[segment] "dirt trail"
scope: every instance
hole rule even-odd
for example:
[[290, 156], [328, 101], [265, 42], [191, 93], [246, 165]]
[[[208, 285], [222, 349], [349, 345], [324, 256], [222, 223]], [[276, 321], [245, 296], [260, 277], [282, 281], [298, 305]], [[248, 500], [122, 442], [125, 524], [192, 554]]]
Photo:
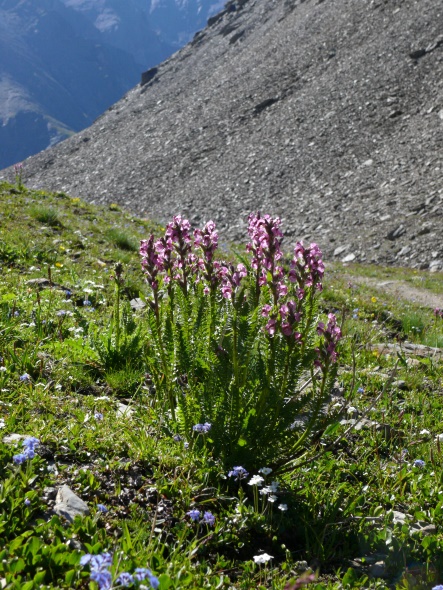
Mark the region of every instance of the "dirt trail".
[[349, 276], [349, 280], [354, 283], [367, 285], [372, 287], [381, 292], [430, 308], [443, 308], [443, 293], [440, 295], [427, 290], [416, 287], [405, 281], [397, 280], [382, 280], [375, 278], [356, 276]]

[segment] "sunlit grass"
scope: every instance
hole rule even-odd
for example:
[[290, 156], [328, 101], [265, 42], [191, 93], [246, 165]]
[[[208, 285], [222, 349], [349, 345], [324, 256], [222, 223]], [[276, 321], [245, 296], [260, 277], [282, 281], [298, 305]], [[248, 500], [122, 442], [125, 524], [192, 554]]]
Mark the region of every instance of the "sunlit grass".
[[[129, 300], [146, 293], [135, 244], [158, 226], [140, 221], [115, 207], [98, 209], [65, 195], [23, 190], [0, 184], [1, 241], [0, 246], [0, 430], [2, 437], [14, 434], [38, 437], [42, 443], [35, 458], [17, 465], [12, 458], [23, 451], [22, 442], [0, 444], [0, 581], [5, 588], [98, 588], [90, 579], [89, 566], [80, 566], [81, 555], [113, 552], [112, 575], [147, 567], [159, 579], [160, 589], [204, 588], [292, 590], [299, 576], [319, 576], [307, 588], [338, 590], [342, 588], [415, 588], [427, 590], [443, 582], [443, 485], [443, 387], [441, 359], [436, 355], [422, 357], [401, 351], [404, 341], [443, 347], [443, 321], [426, 308], [378, 292], [365, 285], [350, 285], [339, 264], [326, 273], [326, 286], [318, 307], [321, 313], [337, 312], [344, 332], [335, 387], [328, 403], [341, 410], [335, 423], [315, 433], [307, 460], [300, 468], [277, 474], [252, 473], [242, 481], [230, 477], [208, 445], [188, 445], [190, 438], [171, 430], [156, 384], [164, 383], [164, 373], [148, 374], [146, 360], [155, 347], [144, 334], [140, 343], [133, 339], [137, 326], [147, 330], [146, 311], [129, 312]], [[70, 523], [52, 513], [54, 499], [49, 491], [67, 484], [87, 504], [91, 514]], [[126, 326], [122, 333], [124, 357], [115, 358], [115, 332], [106, 340], [107, 329], [115, 311], [115, 264], [124, 256], [125, 285], [120, 294]], [[438, 287], [439, 276], [402, 269], [389, 270], [390, 276], [433, 291]], [[268, 486], [278, 480], [274, 503], [247, 482], [260, 475]], [[172, 375], [175, 391], [190, 396], [184, 374]], [[355, 266], [352, 272], [383, 278], [388, 270]], [[36, 216], [37, 210], [52, 211], [61, 223], [50, 224], [48, 215]], [[375, 344], [393, 343], [398, 349], [380, 353]], [[215, 516], [214, 527], [204, 522], [205, 511]], [[261, 565], [253, 559], [266, 554], [273, 557]], [[383, 570], [384, 578], [374, 577], [374, 563]], [[197, 387], [206, 369], [202, 366], [193, 383]], [[193, 509], [201, 514], [195, 523], [189, 515]], [[100, 349], [99, 339], [109, 346]]]

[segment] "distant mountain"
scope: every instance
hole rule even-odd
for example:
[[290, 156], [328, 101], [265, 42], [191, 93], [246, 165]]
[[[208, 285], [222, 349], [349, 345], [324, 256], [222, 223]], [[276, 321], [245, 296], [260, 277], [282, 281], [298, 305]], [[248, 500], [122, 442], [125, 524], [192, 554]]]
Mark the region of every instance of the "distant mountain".
[[[164, 41], [178, 48], [190, 41], [195, 33], [206, 26], [208, 19], [223, 9], [226, 0], [147, 0], [150, 23]], [[146, 0], [137, 0], [139, 5], [146, 5]]]
[[151, 3], [147, 0], [0, 0], [0, 169], [48, 147], [88, 126], [112, 104], [139, 81], [142, 72], [161, 62], [191, 37], [196, 30], [205, 24], [207, 18], [217, 6], [214, 2], [183, 2]]
[[[283, 217], [287, 237], [318, 241], [328, 255], [341, 260], [379, 262], [443, 269], [443, 48], [441, 0], [231, 0], [189, 44], [162, 64], [145, 84], [136, 87], [109, 109], [94, 125], [53, 148], [25, 162], [24, 181], [32, 187], [59, 190], [100, 203], [116, 203], [163, 222], [180, 212], [197, 224], [213, 218], [224, 238], [244, 236], [246, 216], [252, 209]], [[3, 176], [13, 179], [13, 171], [4, 171]]]

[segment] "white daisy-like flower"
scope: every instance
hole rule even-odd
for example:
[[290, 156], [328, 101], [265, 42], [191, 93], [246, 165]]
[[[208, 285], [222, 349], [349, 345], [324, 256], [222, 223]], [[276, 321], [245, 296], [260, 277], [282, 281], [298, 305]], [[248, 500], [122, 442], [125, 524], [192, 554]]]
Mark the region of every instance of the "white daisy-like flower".
[[276, 481], [272, 481], [271, 485], [270, 483], [270, 488], [273, 493], [277, 492], [278, 491], [279, 483]]
[[268, 467], [264, 467], [260, 469], [259, 468], [259, 473], [261, 473], [266, 476], [272, 473], [272, 469]]
[[260, 494], [265, 495], [272, 493], [273, 490], [270, 487], [266, 486], [260, 490]]
[[426, 429], [422, 429], [419, 434], [422, 436], [430, 436], [430, 431]]
[[266, 553], [263, 553], [263, 554], [256, 556], [253, 557], [255, 563], [260, 564], [264, 564], [273, 559], [273, 557]]
[[279, 510], [283, 511], [283, 512], [288, 510], [288, 508], [287, 504], [280, 504], [278, 507]]
[[272, 503], [273, 503], [277, 500], [277, 496], [273, 495], [271, 495], [268, 497], [268, 501]]
[[254, 475], [248, 483], [248, 485], [252, 485], [251, 486], [255, 485], [260, 486], [263, 484], [264, 480], [264, 478], [258, 475]]

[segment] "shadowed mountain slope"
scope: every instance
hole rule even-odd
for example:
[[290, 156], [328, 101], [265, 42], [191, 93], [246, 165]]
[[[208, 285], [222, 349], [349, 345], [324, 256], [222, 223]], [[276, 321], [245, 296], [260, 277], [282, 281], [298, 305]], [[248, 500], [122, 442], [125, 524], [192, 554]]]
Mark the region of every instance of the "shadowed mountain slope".
[[244, 234], [247, 212], [258, 209], [283, 218], [287, 236], [316, 240], [326, 252], [339, 258], [443, 268], [441, 235], [443, 227], [443, 11], [440, 0], [275, 0], [251, 0], [230, 3], [192, 42], [161, 65], [149, 83], [131, 90], [90, 128], [26, 162], [24, 178], [27, 185], [65, 191], [99, 203], [114, 202], [163, 221], [180, 211], [197, 223], [213, 218], [226, 239]]

